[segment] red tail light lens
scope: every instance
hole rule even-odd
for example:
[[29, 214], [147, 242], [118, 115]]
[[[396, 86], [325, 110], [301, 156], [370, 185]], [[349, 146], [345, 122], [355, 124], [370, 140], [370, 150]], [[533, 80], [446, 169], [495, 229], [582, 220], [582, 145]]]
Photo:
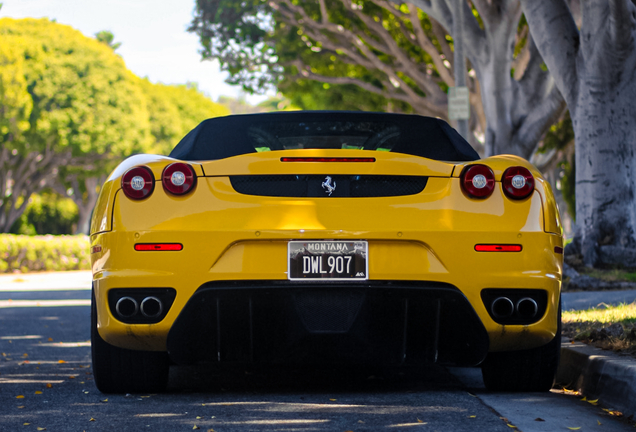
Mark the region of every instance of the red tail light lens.
[[531, 195], [534, 189], [534, 178], [530, 171], [523, 167], [509, 167], [504, 173], [502, 177], [502, 184], [504, 192], [509, 198], [518, 200], [523, 199]]
[[363, 162], [374, 162], [377, 160], [374, 158], [364, 158], [342, 157], [282, 157], [280, 162], [354, 162], [358, 163]]
[[476, 244], [474, 250], [480, 252], [518, 252], [522, 251], [522, 246], [515, 244]]
[[463, 189], [470, 197], [479, 198], [487, 198], [492, 194], [495, 184], [495, 179], [493, 171], [488, 166], [482, 165], [472, 165], [465, 168], [461, 176], [461, 184]]
[[134, 246], [135, 251], [181, 251], [183, 248], [183, 244], [173, 243], [139, 243]]
[[153, 192], [155, 184], [154, 176], [152, 172], [149, 168], [142, 166], [129, 169], [122, 177], [122, 190], [127, 197], [134, 200], [140, 200], [149, 197]]
[[167, 166], [162, 173], [162, 183], [165, 190], [174, 195], [183, 195], [191, 191], [194, 187], [196, 183], [196, 176], [194, 170], [190, 165], [183, 163], [174, 163]]

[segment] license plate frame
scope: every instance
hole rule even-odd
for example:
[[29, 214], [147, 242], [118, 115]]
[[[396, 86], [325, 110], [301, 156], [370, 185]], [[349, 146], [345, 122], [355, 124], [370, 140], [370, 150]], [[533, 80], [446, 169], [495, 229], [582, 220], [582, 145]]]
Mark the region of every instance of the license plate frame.
[[287, 263], [287, 274], [289, 280], [298, 281], [315, 281], [319, 282], [342, 281], [365, 281], [369, 279], [368, 264], [368, 240], [292, 240], [288, 242]]

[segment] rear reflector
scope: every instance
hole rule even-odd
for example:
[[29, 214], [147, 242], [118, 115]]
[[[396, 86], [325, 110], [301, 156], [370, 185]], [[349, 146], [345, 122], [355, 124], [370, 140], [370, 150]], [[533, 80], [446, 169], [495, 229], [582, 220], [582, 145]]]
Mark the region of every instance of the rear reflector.
[[325, 157], [282, 157], [280, 162], [375, 162], [376, 158], [359, 158], [337, 157], [333, 157], [329, 158]]
[[137, 251], [180, 251], [184, 248], [182, 244], [174, 243], [147, 243], [143, 244], [135, 244], [134, 249]]
[[507, 244], [476, 244], [475, 247], [475, 251], [482, 252], [519, 252], [523, 249], [521, 245]]

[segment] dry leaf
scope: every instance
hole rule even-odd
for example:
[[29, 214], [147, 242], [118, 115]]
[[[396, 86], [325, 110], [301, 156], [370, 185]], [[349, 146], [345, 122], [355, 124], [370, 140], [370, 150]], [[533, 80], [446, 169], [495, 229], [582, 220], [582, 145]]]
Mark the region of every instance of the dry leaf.
[[360, 420], [358, 420], [358, 423], [362, 424], [366, 423], [364, 421]]
[[212, 429], [208, 429], [207, 432], [215, 432], [214, 429], [210, 428]]
[[95, 419], [91, 417], [89, 421], [92, 422], [97, 421]]
[[507, 424], [507, 426], [511, 428], [515, 428], [516, 430], [517, 427], [511, 424]]
[[23, 426], [27, 426], [31, 424], [29, 423], [23, 423]]
[[24, 399], [24, 395], [19, 395], [15, 397], [18, 399]]
[[423, 421], [418, 418], [417, 421], [419, 423], [425, 423]]
[[47, 383], [46, 386], [48, 388], [52, 388], [52, 384], [51, 383]]
[[335, 401], [338, 399], [328, 399], [331, 401]]
[[29, 354], [25, 353], [21, 356], [24, 357], [25, 357], [25, 358], [29, 356], [27, 355]]
[[42, 431], [46, 430], [46, 428], [38, 427], [37, 428], [38, 431]]
[[43, 394], [43, 392], [38, 390], [39, 391], [35, 391], [35, 394], [38, 395]]
[[58, 363], [63, 364], [64, 363], [68, 363], [64, 360], [58, 360]]
[[105, 400], [101, 400], [101, 402], [108, 402], [108, 399], [103, 399]]
[[196, 425], [195, 424], [193, 428], [191, 429], [196, 430], [201, 429]]
[[21, 409], [25, 408], [25, 406], [19, 406], [16, 408]]
[[196, 419], [200, 419], [203, 417], [197, 416]]
[[476, 418], [476, 415], [470, 415], [472, 416], [468, 416], [468, 418]]
[[598, 425], [602, 425], [602, 424], [598, 419], [597, 421]]
[[577, 430], [581, 429], [581, 427], [568, 427], [569, 430]]
[[75, 379], [77, 377], [75, 376], [70, 376], [67, 378], [71, 379]]
[[50, 342], [54, 341], [53, 340], [53, 338], [49, 337], [48, 340]]

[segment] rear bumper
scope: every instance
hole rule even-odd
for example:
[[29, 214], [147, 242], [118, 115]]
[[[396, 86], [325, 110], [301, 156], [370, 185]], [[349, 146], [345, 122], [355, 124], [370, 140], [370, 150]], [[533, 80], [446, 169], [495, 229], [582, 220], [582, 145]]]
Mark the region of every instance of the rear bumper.
[[226, 282], [204, 283], [189, 300], [170, 329], [166, 346], [172, 360], [179, 364], [206, 363], [250, 363], [267, 364], [310, 363], [387, 364], [391, 365], [433, 363], [462, 366], [478, 365], [485, 357], [489, 347], [489, 338], [484, 326], [467, 299], [458, 289], [443, 283], [375, 282], [321, 285], [286, 282]]

